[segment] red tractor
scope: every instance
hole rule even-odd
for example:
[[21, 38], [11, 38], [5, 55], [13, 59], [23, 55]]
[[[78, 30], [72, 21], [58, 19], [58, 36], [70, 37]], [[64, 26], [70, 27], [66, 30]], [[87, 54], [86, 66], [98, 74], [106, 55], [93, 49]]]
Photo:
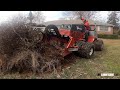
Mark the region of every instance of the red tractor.
[[[48, 25], [45, 29], [43, 33], [43, 38], [44, 36], [43, 40], [50, 44], [51, 45], [52, 45], [61, 51], [60, 55], [61, 54], [64, 57], [69, 54], [73, 52], [81, 57], [90, 59], [94, 54], [95, 49], [97, 51], [102, 51], [104, 46], [104, 44], [102, 40], [98, 39], [95, 26], [91, 28], [87, 20], [86, 20], [82, 18], [80, 19], [83, 20], [83, 24], [70, 24], [54, 25]], [[88, 30], [88, 33], [86, 33], [86, 30]]]

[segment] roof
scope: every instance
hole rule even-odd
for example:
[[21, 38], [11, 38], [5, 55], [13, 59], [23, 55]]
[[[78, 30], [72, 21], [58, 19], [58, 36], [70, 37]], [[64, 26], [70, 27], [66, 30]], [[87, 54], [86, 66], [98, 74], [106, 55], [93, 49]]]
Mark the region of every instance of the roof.
[[[84, 23], [80, 20], [53, 20], [55, 21], [50, 21], [42, 23], [45, 25], [54, 24], [55, 25], [68, 24], [82, 24]], [[114, 25], [100, 22], [91, 20], [89, 18], [88, 22], [89, 20], [90, 25], [95, 25], [96, 22], [96, 25], [101, 25], [110, 26], [114, 26]]]
[[97, 24], [95, 25], [100, 25], [111, 26], [115, 26], [111, 24], [110, 24], [97, 21], [93, 21]]

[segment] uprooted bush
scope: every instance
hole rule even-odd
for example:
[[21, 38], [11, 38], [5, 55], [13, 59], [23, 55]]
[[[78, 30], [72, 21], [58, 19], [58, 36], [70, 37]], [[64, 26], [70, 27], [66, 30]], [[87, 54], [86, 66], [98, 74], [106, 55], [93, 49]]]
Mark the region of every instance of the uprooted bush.
[[0, 27], [0, 62], [1, 72], [22, 72], [26, 71], [41, 72], [46, 71], [46, 69], [48, 69], [50, 70], [58, 66], [59, 66], [60, 63], [59, 62], [63, 59], [59, 52], [55, 47], [51, 46], [44, 42], [42, 41], [41, 43], [39, 40], [41, 37], [39, 33], [39, 31], [35, 31], [25, 26], [27, 25], [20, 23], [18, 24], [11, 25], [9, 24], [5, 24], [1, 26]]

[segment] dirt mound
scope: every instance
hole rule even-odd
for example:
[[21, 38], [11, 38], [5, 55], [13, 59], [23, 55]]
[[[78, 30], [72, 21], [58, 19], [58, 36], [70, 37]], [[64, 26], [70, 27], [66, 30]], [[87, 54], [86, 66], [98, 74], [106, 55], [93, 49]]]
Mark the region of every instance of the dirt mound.
[[35, 31], [25, 26], [27, 25], [21, 24], [12, 26], [14, 25], [9, 26], [5, 25], [4, 26], [0, 26], [0, 62], [1, 72], [22, 72], [26, 71], [39, 72], [43, 72], [47, 70], [51, 70], [60, 65], [61, 60], [63, 60], [63, 57], [62, 57], [59, 52], [61, 52], [55, 48], [51, 45], [50, 45], [45, 42], [40, 40], [42, 36], [39, 33], [39, 31]]

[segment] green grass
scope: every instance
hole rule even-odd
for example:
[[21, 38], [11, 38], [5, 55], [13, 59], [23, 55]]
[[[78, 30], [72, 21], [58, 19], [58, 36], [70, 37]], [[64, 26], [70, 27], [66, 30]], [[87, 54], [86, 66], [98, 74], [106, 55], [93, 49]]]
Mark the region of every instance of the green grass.
[[[93, 56], [91, 59], [86, 59], [78, 57], [77, 57], [73, 55], [71, 59], [71, 57], [67, 59], [64, 60], [68, 60], [73, 62], [66, 64], [65, 63], [65, 67], [62, 70], [61, 72], [54, 71], [54, 72], [47, 74], [33, 75], [35, 74], [17, 74], [19, 73], [13, 74], [9, 74], [3, 75], [5, 74], [0, 74], [0, 79], [120, 79], [120, 40], [116, 40], [104, 39], [105, 47], [104, 51], [100, 52], [95, 52], [94, 58]], [[118, 76], [110, 77], [103, 77], [96, 75], [99, 73], [112, 73], [119, 74]]]

